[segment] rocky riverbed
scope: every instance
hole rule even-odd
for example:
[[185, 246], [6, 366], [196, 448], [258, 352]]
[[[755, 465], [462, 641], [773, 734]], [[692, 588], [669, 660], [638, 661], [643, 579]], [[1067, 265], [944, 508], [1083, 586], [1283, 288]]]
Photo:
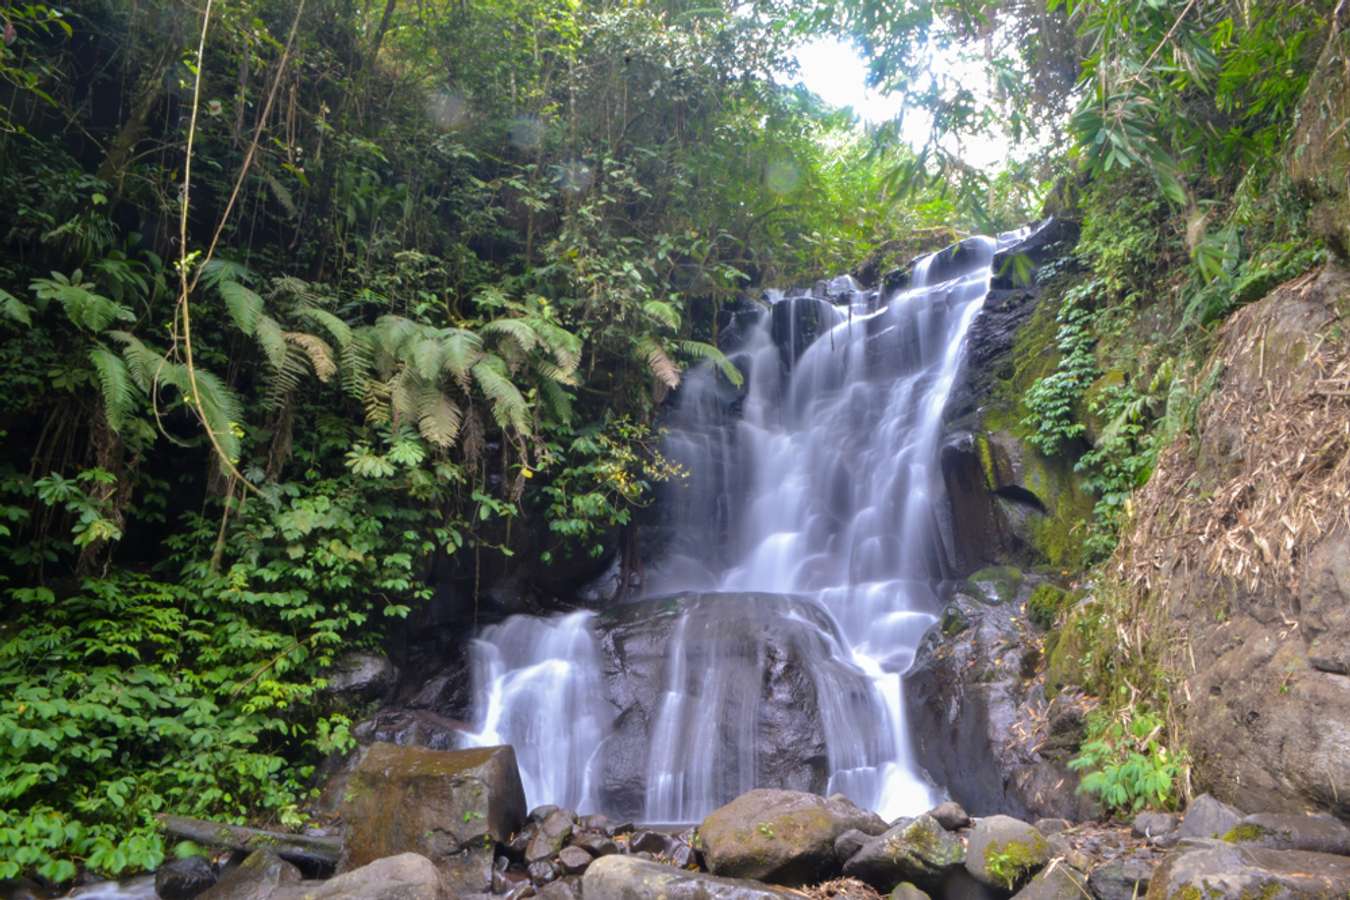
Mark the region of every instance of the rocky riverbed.
[[[527, 812], [512, 747], [449, 751], [376, 743], [365, 749], [348, 776], [332, 834], [342, 840], [335, 872], [306, 871], [284, 858], [286, 847], [171, 862], [154, 875], [119, 887], [107, 885], [76, 890], [84, 898], [162, 897], [166, 900], [485, 900], [489, 897], [606, 900], [753, 900], [788, 897], [912, 900], [954, 898], [1062, 900], [1313, 898], [1342, 898], [1350, 891], [1350, 828], [1332, 816], [1246, 813], [1203, 794], [1183, 814], [1144, 812], [1129, 825], [1046, 818], [1028, 821], [1001, 814], [974, 817], [952, 800], [916, 817], [887, 821], [842, 797], [773, 789], [753, 789], [713, 812], [695, 826], [642, 826], [546, 805]], [[39, 896], [20, 883], [0, 889], [6, 899]]]

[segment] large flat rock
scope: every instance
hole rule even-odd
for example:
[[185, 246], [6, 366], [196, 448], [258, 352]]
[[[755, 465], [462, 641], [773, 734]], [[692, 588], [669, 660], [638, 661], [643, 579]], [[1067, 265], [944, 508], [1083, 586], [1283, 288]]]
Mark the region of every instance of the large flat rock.
[[665, 900], [780, 900], [784, 898], [802, 898], [800, 893], [746, 880], [719, 877], [690, 871], [637, 858], [622, 856], [606, 856], [591, 863], [582, 880], [582, 892], [585, 900], [649, 900], [656, 897]]
[[512, 747], [495, 747], [450, 751], [376, 743], [369, 747], [349, 779], [340, 812], [347, 828], [341, 871], [349, 871], [380, 859], [410, 852], [420, 854], [442, 866], [473, 849], [504, 843], [525, 821], [526, 803]]

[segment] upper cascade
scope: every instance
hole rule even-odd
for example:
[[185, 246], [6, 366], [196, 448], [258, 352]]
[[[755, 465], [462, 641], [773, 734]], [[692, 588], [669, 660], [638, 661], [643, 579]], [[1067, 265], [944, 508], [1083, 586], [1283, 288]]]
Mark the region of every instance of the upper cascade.
[[[940, 583], [953, 575], [954, 552], [940, 524], [947, 501], [939, 464], [945, 410], [961, 367], [966, 335], [990, 290], [996, 256], [1015, 247], [1031, 230], [970, 239], [916, 261], [907, 288], [867, 292], [845, 277], [739, 317], [725, 343], [732, 360], [748, 376], [742, 394], [706, 366], [689, 372], [674, 401], [663, 451], [692, 474], [665, 494], [663, 510], [672, 535], [667, 555], [648, 570], [646, 597], [711, 593], [721, 600], [682, 604], [665, 639], [657, 685], [615, 685], [626, 677], [602, 659], [613, 640], [577, 636], [590, 617], [578, 613], [542, 626], [567, 632], [555, 640], [507, 621], [476, 641], [480, 725], [474, 743], [515, 743], [525, 771], [529, 800], [603, 808], [620, 802], [603, 785], [616, 783], [620, 757], [632, 768], [632, 723], [605, 724], [594, 686], [604, 682], [614, 716], [623, 711], [629, 689], [657, 692], [645, 708], [641, 767], [641, 816], [652, 822], [693, 822], [746, 789], [779, 771], [757, 757], [771, 752], [762, 727], [775, 706], [768, 694], [785, 656], [766, 644], [771, 619], [791, 621], [812, 636], [794, 634], [788, 656], [809, 675], [796, 686], [823, 739], [823, 791], [840, 792], [889, 819], [923, 812], [941, 792], [913, 762], [904, 716], [902, 676], [940, 608]], [[544, 708], [564, 710], [545, 737], [534, 717]], [[517, 657], [524, 661], [504, 671], [499, 662]], [[766, 616], [764, 597], [781, 597]], [[737, 596], [756, 598], [737, 607]]]

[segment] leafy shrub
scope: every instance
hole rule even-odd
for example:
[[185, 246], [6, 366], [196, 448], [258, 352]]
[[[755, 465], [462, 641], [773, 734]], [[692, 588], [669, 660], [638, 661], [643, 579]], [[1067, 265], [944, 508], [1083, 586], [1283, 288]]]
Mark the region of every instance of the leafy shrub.
[[1147, 807], [1169, 809], [1177, 806], [1179, 798], [1178, 783], [1186, 767], [1185, 754], [1170, 751], [1160, 740], [1166, 724], [1159, 716], [1146, 709], [1128, 707], [1111, 714], [1099, 711], [1089, 716], [1086, 738], [1077, 757], [1069, 762], [1070, 768], [1085, 773], [1078, 791], [1095, 796], [1109, 811], [1132, 812]]
[[[314, 765], [323, 755], [350, 745], [348, 717], [326, 701], [324, 673], [339, 650], [377, 638], [383, 621], [402, 616], [430, 591], [417, 575], [428, 552], [451, 539], [443, 522], [433, 528], [426, 509], [409, 504], [390, 485], [349, 475], [270, 487], [271, 497], [248, 504], [228, 531], [216, 568], [198, 554], [214, 542], [220, 523], [198, 515], [167, 543], [175, 551], [162, 578], [122, 569], [103, 577], [10, 588], [4, 596], [9, 615], [0, 636], [0, 879], [31, 871], [55, 883], [72, 879], [79, 866], [110, 875], [158, 866], [166, 850], [153, 816], [168, 812], [240, 822], [263, 819], [291, 828], [300, 824]], [[67, 491], [52, 503], [70, 503]]]

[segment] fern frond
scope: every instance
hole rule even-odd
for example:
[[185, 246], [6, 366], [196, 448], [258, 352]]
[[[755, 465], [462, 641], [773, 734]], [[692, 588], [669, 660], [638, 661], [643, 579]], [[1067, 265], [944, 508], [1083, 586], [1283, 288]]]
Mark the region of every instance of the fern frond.
[[463, 420], [463, 414], [459, 407], [441, 391], [432, 385], [426, 385], [418, 392], [417, 401], [418, 430], [431, 443], [444, 449], [453, 445], [459, 433]]
[[130, 309], [111, 299], [94, 292], [92, 283], [83, 283], [81, 271], [77, 270], [69, 277], [54, 271], [51, 278], [34, 279], [29, 286], [39, 299], [45, 301], [55, 300], [61, 304], [69, 320], [78, 327], [96, 333], [101, 332], [116, 321], [134, 321], [135, 317]]
[[528, 403], [507, 374], [505, 362], [495, 355], [489, 355], [473, 366], [472, 373], [480, 389], [489, 402], [489, 407], [495, 421], [504, 429], [509, 427], [521, 434], [530, 434]]
[[298, 310], [298, 315], [309, 320], [327, 332], [340, 351], [345, 351], [354, 340], [354, 335], [351, 326], [336, 315], [325, 309], [308, 305]]
[[673, 331], [678, 331], [681, 325], [681, 317], [679, 311], [669, 302], [658, 300], [653, 300], [645, 302], [642, 307], [644, 314]]
[[396, 424], [401, 424], [406, 420], [416, 420], [418, 413], [417, 399], [423, 386], [411, 369], [405, 367], [389, 382], [391, 419]]
[[373, 367], [371, 347], [368, 332], [353, 330], [351, 340], [345, 345], [339, 345], [339, 357], [341, 378], [344, 392], [354, 399], [360, 399], [365, 396]]
[[262, 297], [249, 288], [235, 281], [221, 280], [217, 285], [217, 289], [225, 303], [228, 312], [235, 325], [247, 336], [254, 336], [259, 319], [263, 315], [264, 303]]
[[573, 417], [572, 397], [557, 381], [544, 379], [539, 384], [539, 395], [545, 410], [553, 419], [565, 426], [570, 425]]
[[578, 380], [574, 370], [561, 367], [546, 359], [537, 359], [534, 364], [534, 371], [542, 376], [541, 383], [546, 381], [562, 385], [577, 386]]
[[561, 368], [575, 370], [581, 361], [582, 341], [578, 336], [556, 324], [540, 317], [531, 317], [528, 321], [536, 333], [540, 336], [542, 344]]
[[297, 277], [288, 275], [275, 278], [272, 282], [273, 292], [278, 295], [288, 296], [307, 305], [327, 305], [331, 299], [310, 283]]
[[308, 359], [315, 374], [321, 382], [327, 382], [337, 373], [337, 367], [332, 348], [318, 336], [302, 332], [284, 332], [286, 341], [302, 350]]
[[411, 345], [408, 363], [422, 379], [428, 382], [435, 382], [439, 377], [444, 361], [445, 352], [442, 342], [435, 337], [427, 336], [419, 339]]
[[712, 344], [691, 340], [684, 340], [679, 342], [679, 348], [685, 355], [710, 361], [733, 386], [740, 387], [743, 383], [743, 375], [725, 354]]
[[30, 308], [7, 291], [0, 289], [0, 316], [20, 323], [27, 326], [32, 324]]
[[280, 369], [284, 365], [288, 351], [284, 331], [277, 321], [266, 315], [261, 315], [255, 326], [255, 337], [267, 360], [274, 370]]
[[484, 325], [481, 330], [486, 334], [498, 335], [505, 338], [514, 343], [522, 354], [527, 354], [539, 344], [539, 337], [527, 321], [521, 318], [503, 318], [491, 321]]
[[89, 358], [96, 371], [101, 391], [105, 416], [109, 427], [115, 432], [119, 432], [127, 417], [134, 409], [137, 390], [125, 361], [105, 347], [97, 346], [90, 351]]
[[441, 340], [444, 353], [444, 367], [466, 392], [469, 388], [471, 368], [482, 358], [482, 339], [473, 332], [462, 329], [453, 329]]
[[166, 381], [165, 371], [169, 364], [163, 355], [148, 347], [132, 334], [122, 331], [110, 331], [108, 335], [123, 344], [122, 355], [127, 365], [128, 374], [132, 381], [143, 393], [150, 394], [158, 382]]
[[216, 288], [223, 282], [250, 283], [256, 281], [257, 275], [245, 265], [229, 260], [217, 257], [207, 262], [201, 271], [202, 279], [206, 286]]
[[[231, 461], [238, 461], [240, 452], [240, 441], [235, 429], [243, 420], [242, 402], [216, 375], [198, 366], [195, 370], [195, 380], [201, 407], [198, 413], [204, 417], [203, 425], [215, 436], [216, 441]], [[192, 381], [182, 364], [171, 364], [173, 371], [173, 382], [189, 401], [192, 395]]]
[[404, 346], [411, 340], [419, 336], [421, 330], [417, 324], [403, 317], [392, 315], [385, 315], [380, 317], [369, 331], [375, 366], [382, 371], [392, 371], [394, 366], [404, 355]]
[[374, 379], [368, 379], [362, 399], [366, 420], [371, 425], [382, 425], [390, 422], [391, 392], [391, 382]]
[[647, 366], [653, 376], [662, 384], [671, 389], [678, 387], [680, 380], [680, 369], [676, 362], [670, 358], [665, 349], [651, 336], [641, 337], [636, 343], [635, 349], [638, 356]]
[[312, 362], [307, 352], [297, 344], [285, 344], [286, 352], [280, 364], [274, 367], [267, 385], [265, 398], [268, 408], [275, 409], [283, 408], [291, 397], [299, 388], [312, 371]]

